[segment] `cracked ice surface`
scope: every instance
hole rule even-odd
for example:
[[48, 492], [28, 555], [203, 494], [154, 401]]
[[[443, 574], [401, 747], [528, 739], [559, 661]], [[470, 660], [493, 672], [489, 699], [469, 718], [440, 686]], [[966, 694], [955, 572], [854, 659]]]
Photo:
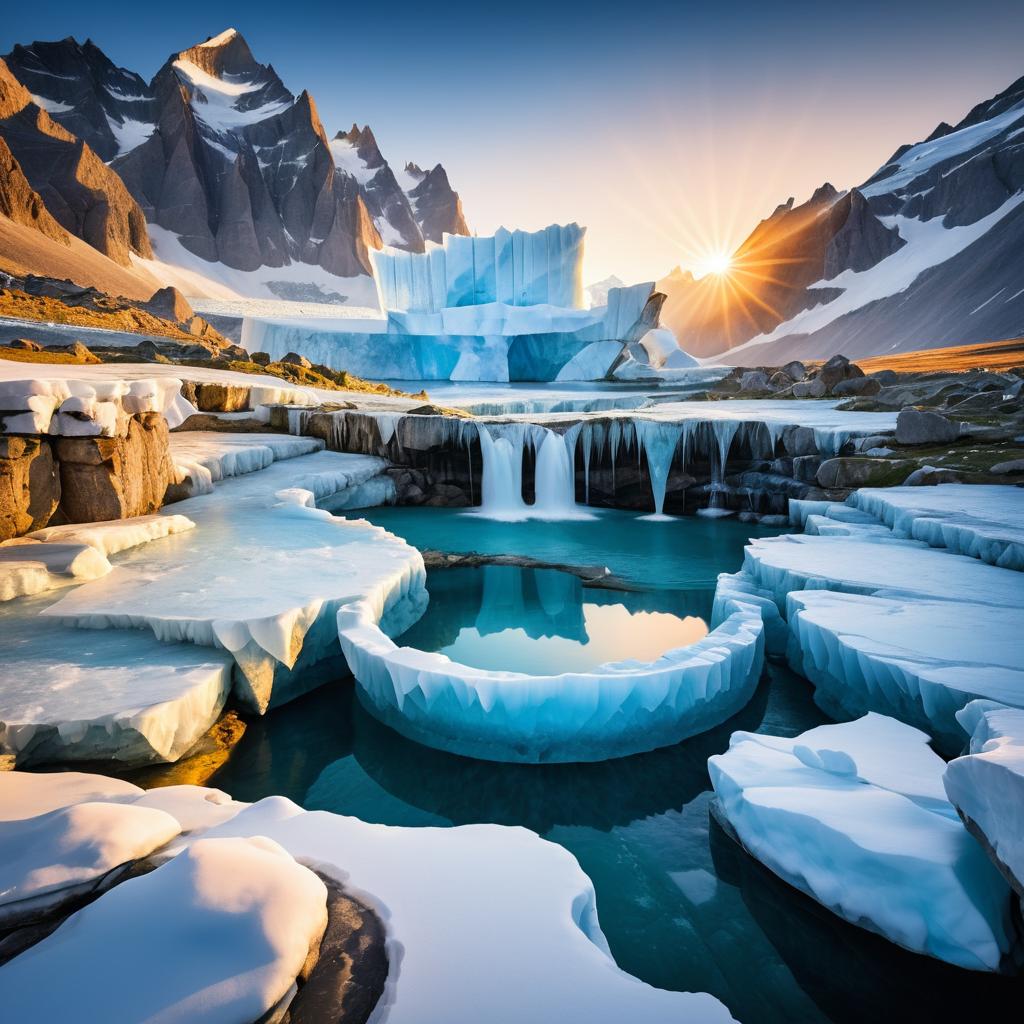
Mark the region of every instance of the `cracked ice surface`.
[[978, 837], [1021, 898], [1024, 899], [1024, 710], [1003, 707], [991, 701], [977, 700], [968, 705], [958, 716], [963, 727], [971, 736], [969, 753], [952, 761], [947, 766], [944, 781], [947, 794], [972, 833]]
[[125, 553], [108, 576], [79, 587], [42, 613], [66, 624], [88, 628], [147, 628], [159, 639], [226, 649], [235, 660], [235, 694], [244, 705], [261, 713], [273, 702], [280, 704], [324, 680], [310, 669], [323, 660], [322, 672], [341, 670], [334, 615], [341, 604], [370, 596], [392, 617], [395, 628], [406, 628], [421, 612], [426, 598], [421, 554], [400, 539], [369, 523], [335, 518], [326, 512], [274, 497], [279, 490], [306, 490], [316, 501], [361, 484], [380, 474], [387, 463], [377, 458], [322, 451], [272, 464], [261, 472], [226, 480], [212, 492], [176, 504], [174, 509], [195, 522], [198, 529]]
[[[311, 950], [318, 947], [327, 923], [326, 888], [321, 880], [270, 839], [256, 837], [201, 840], [152, 872], [125, 881], [73, 915], [65, 924], [0, 968], [0, 1003], [12, 1020], [160, 1021], [164, 1024], [222, 1024], [280, 1018], [275, 1008], [287, 1006]], [[175, 820], [159, 811], [131, 808], [135, 812]], [[103, 806], [84, 803], [77, 811]]]
[[0, 669], [0, 752], [14, 755], [20, 766], [40, 763], [113, 760], [126, 765], [175, 760], [191, 747], [218, 718], [231, 688], [232, 659], [224, 653], [191, 646], [163, 644], [142, 632], [104, 631], [85, 636], [38, 614], [50, 598], [34, 598], [6, 606], [0, 614], [4, 653]]
[[956, 716], [974, 698], [982, 697], [1017, 706], [1024, 706], [1024, 639], [1021, 608], [974, 604], [964, 601], [906, 600], [805, 590], [788, 595], [787, 618], [793, 635], [788, 654], [793, 668], [814, 682], [817, 700], [833, 717], [851, 718], [873, 709], [926, 729], [945, 753], [956, 754], [964, 747], [964, 734]]
[[376, 716], [404, 735], [432, 747], [490, 760], [522, 762], [593, 761], [638, 753], [674, 743], [719, 724], [744, 706], [752, 695], [763, 665], [762, 622], [757, 609], [738, 600], [731, 604], [723, 624], [695, 644], [670, 651], [650, 663], [630, 661], [601, 665], [592, 671], [546, 676], [478, 669], [456, 663], [443, 654], [398, 647], [377, 627], [381, 607], [366, 599], [341, 608], [337, 616], [341, 645], [365, 703]]
[[1002, 567], [1024, 571], [1024, 489], [1011, 486], [942, 484], [934, 487], [898, 487], [883, 489], [870, 488], [857, 491], [848, 498], [848, 504], [864, 511], [882, 521], [897, 533]]
[[942, 784], [944, 761], [928, 748], [926, 734], [890, 718], [872, 714], [851, 723], [818, 727], [792, 739], [739, 732], [733, 734], [728, 752], [709, 758], [709, 769], [719, 806], [745, 848], [778, 875], [851, 923], [870, 929], [905, 947], [969, 969], [996, 970], [1013, 943], [1009, 888], [946, 799]]

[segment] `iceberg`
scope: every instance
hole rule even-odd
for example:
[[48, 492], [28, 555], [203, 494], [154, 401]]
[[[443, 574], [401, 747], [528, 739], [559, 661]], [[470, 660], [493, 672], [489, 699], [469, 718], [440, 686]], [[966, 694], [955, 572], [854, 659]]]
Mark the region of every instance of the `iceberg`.
[[961, 725], [970, 736], [969, 752], [947, 764], [944, 778], [945, 791], [970, 832], [977, 837], [1020, 898], [1024, 901], [1024, 710], [1003, 707], [992, 701], [978, 700], [967, 705], [958, 715]]
[[943, 789], [944, 761], [929, 749], [925, 733], [892, 719], [870, 713], [856, 722], [818, 727], [792, 739], [742, 732], [733, 733], [728, 752], [710, 757], [708, 765], [720, 812], [745, 848], [772, 871], [847, 921], [875, 932], [904, 947], [973, 970], [997, 971], [1015, 943], [1008, 886], [957, 816]]

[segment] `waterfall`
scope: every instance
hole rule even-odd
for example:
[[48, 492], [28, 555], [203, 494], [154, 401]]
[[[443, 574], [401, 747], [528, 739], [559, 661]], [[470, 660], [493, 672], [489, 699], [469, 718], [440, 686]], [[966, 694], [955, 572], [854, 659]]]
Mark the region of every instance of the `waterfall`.
[[522, 498], [522, 477], [523, 455], [527, 439], [526, 430], [519, 424], [505, 436], [492, 437], [489, 429], [481, 423], [479, 432], [482, 460], [481, 506], [478, 514], [505, 521], [515, 521], [531, 518], [555, 520], [590, 518], [575, 502], [575, 475], [572, 451], [567, 439], [546, 428], [534, 426], [529, 439], [537, 452], [535, 467], [535, 503], [528, 506]]
[[710, 496], [707, 508], [698, 510], [697, 514], [708, 518], [727, 517], [733, 512], [725, 507], [722, 495], [726, 488], [724, 481], [729, 451], [741, 424], [736, 421], [724, 420], [712, 420], [709, 424], [713, 436], [714, 444], [711, 461], [711, 481], [709, 487]]

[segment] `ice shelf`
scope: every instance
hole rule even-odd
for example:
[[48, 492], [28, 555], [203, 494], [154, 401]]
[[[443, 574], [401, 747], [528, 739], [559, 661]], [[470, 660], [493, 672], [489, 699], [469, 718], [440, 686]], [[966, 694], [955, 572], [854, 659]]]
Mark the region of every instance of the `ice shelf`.
[[961, 725], [970, 736], [969, 753], [947, 764], [944, 781], [947, 794], [971, 832], [978, 838], [1020, 897], [1024, 901], [1024, 710], [1003, 707], [992, 701], [978, 700], [967, 705], [958, 715]]
[[696, 644], [670, 651], [650, 663], [627, 661], [602, 665], [591, 671], [544, 676], [472, 668], [452, 661], [445, 655], [396, 646], [378, 627], [382, 606], [370, 598], [342, 605], [337, 617], [341, 647], [357, 681], [362, 702], [379, 718], [404, 735], [429, 746], [487, 760], [522, 762], [593, 761], [637, 753], [674, 743], [719, 724], [747, 704], [759, 680], [763, 659], [762, 623], [758, 610], [736, 599], [723, 623]]
[[744, 847], [776, 874], [846, 920], [876, 932], [909, 949], [973, 970], [997, 970], [1014, 943], [1009, 886], [959, 819], [942, 788], [944, 761], [928, 747], [926, 734], [890, 718], [870, 714], [852, 723], [818, 727], [792, 739], [740, 732], [733, 734], [728, 752], [709, 758], [709, 770], [720, 810]]
[[899, 599], [806, 590], [790, 593], [786, 614], [792, 635], [789, 651], [790, 665], [816, 685], [816, 700], [833, 718], [848, 719], [873, 709], [926, 729], [942, 751], [953, 756], [961, 751], [966, 737], [956, 716], [972, 699], [980, 697], [1024, 707], [1024, 634], [1020, 628], [1024, 613], [1020, 607], [1003, 607], [958, 600]]
[[124, 553], [110, 575], [74, 589], [42, 614], [66, 625], [93, 628], [148, 629], [160, 641], [186, 642], [228, 651], [234, 660], [234, 691], [241, 704], [260, 713], [324, 681], [325, 675], [343, 670], [334, 619], [340, 605], [373, 594], [392, 617], [394, 629], [404, 628], [422, 612], [426, 600], [422, 557], [403, 541], [365, 522], [341, 519], [304, 504], [307, 496], [276, 493], [306, 491], [309, 501], [324, 499], [377, 477], [387, 465], [380, 458], [325, 452], [317, 452], [274, 463], [260, 472], [222, 481], [212, 492], [177, 503], [173, 508], [196, 523], [197, 529]]
[[847, 504], [866, 512], [893, 529], [896, 533], [1006, 568], [1024, 571], [1024, 488], [1010, 486], [941, 484], [933, 487], [866, 488], [852, 493]]

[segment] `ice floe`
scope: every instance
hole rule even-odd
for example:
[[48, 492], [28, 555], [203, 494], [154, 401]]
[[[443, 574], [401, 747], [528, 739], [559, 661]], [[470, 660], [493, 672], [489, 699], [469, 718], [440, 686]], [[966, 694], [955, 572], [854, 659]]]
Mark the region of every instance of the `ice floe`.
[[970, 737], [969, 753], [947, 764], [944, 781], [947, 794], [972, 833], [978, 837], [1019, 895], [1024, 901], [1024, 711], [1004, 707], [989, 701], [979, 700], [968, 705], [957, 717]]
[[996, 971], [1015, 943], [1008, 887], [982, 848], [961, 823], [941, 786], [945, 763], [928, 747], [926, 734], [890, 718], [871, 714], [849, 724], [821, 726], [792, 739], [740, 732], [733, 734], [728, 752], [709, 758], [709, 770], [720, 810], [746, 849], [775, 873], [846, 920], [876, 932], [905, 947], [969, 969]]

